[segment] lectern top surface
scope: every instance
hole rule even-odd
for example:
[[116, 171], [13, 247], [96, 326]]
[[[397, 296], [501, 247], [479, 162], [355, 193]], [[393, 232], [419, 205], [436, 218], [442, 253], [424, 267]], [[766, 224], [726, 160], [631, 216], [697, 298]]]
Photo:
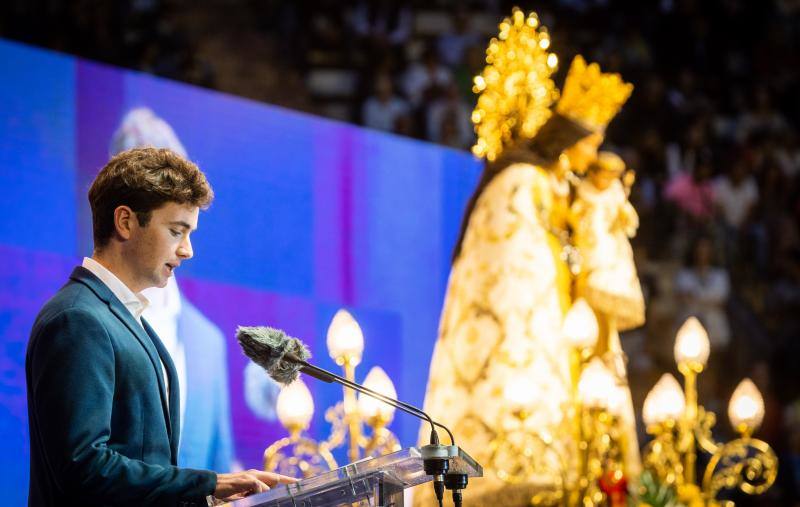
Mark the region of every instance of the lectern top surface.
[[[396, 488], [404, 489], [430, 481], [431, 477], [425, 474], [421, 452], [418, 448], [412, 447], [376, 458], [368, 458], [292, 484], [277, 486], [269, 491], [234, 502], [233, 507], [309, 507], [357, 504], [371, 497], [381, 484], [390, 484]], [[482, 468], [467, 453], [455, 446], [449, 446], [447, 450], [450, 472], [465, 473], [471, 477], [482, 477]]]

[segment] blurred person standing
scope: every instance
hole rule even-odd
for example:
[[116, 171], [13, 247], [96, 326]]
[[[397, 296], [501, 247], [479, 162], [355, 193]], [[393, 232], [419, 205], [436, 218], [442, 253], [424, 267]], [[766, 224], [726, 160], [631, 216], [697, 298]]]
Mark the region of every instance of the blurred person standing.
[[375, 77], [374, 86], [374, 94], [367, 98], [362, 107], [362, 121], [366, 127], [389, 132], [396, 132], [401, 118], [409, 114], [409, 107], [406, 101], [394, 94], [392, 79], [388, 73], [380, 73]]

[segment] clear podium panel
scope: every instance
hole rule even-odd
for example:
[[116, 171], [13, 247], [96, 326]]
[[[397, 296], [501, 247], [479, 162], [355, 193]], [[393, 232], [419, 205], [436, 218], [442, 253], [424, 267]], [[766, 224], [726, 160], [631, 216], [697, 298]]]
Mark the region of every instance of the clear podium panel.
[[[376, 458], [368, 458], [311, 478], [304, 479], [294, 484], [278, 486], [267, 492], [252, 496], [232, 503], [232, 507], [332, 507], [345, 505], [363, 507], [402, 507], [403, 490], [430, 481], [431, 477], [425, 474], [422, 453], [418, 448], [413, 447]], [[450, 473], [466, 474], [471, 477], [482, 477], [482, 467], [461, 449], [455, 446], [448, 446], [447, 451]]]

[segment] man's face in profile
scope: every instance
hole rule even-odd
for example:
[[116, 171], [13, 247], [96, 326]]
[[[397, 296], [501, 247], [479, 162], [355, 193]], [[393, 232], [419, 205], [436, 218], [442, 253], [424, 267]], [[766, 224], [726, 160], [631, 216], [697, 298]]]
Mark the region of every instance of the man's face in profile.
[[131, 233], [128, 252], [137, 284], [141, 289], [152, 287], [165, 287], [169, 278], [183, 261], [193, 257], [193, 252], [190, 237], [191, 233], [198, 228], [199, 207], [170, 202], [151, 212], [151, 217], [147, 225], [141, 226], [137, 219], [132, 220]]

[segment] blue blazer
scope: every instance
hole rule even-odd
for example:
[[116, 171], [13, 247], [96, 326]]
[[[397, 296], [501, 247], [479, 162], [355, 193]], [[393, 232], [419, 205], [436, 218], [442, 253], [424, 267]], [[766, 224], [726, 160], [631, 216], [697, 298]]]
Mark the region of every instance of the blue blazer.
[[178, 463], [180, 467], [199, 468], [224, 472], [231, 469], [233, 452], [225, 339], [220, 329], [200, 312], [186, 297], [181, 296], [181, 310], [177, 323], [177, 334], [184, 346], [186, 362], [186, 399], [179, 450]]
[[[26, 355], [26, 372], [31, 454], [29, 506], [78, 505], [94, 506], [117, 505], [206, 505], [205, 497], [213, 493], [216, 486], [216, 475], [209, 471], [177, 468], [177, 462], [180, 433], [178, 381], [174, 366], [165, 348], [149, 325], [141, 326], [105, 284], [85, 268], [77, 267], [64, 287], [43, 307], [34, 324]], [[168, 405], [161, 362], [166, 367], [170, 388]]]

